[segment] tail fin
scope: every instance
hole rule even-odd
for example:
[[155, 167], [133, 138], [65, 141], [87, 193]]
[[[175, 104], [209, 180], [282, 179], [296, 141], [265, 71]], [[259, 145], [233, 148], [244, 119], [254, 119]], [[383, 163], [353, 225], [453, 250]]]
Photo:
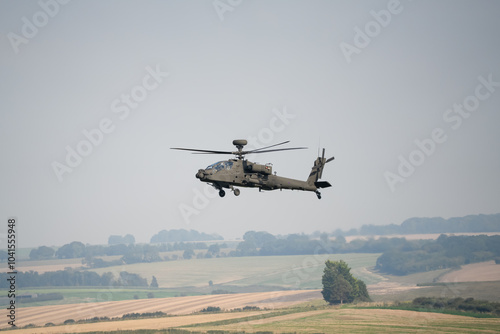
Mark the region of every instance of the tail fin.
[[331, 186], [328, 182], [324, 181], [317, 181], [322, 178], [322, 175], [325, 164], [335, 159], [332, 157], [328, 159], [324, 158], [325, 153], [325, 149], [323, 149], [322, 156], [323, 157], [318, 157], [315, 161], [310, 174], [307, 180], [307, 184], [313, 185], [313, 184], [318, 188], [325, 188]]

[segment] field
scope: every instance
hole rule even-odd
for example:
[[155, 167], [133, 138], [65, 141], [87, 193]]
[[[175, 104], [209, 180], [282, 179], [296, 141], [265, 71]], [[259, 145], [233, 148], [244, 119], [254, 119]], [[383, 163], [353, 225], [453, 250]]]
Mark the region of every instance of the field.
[[208, 286], [209, 280], [219, 286], [229, 285], [234, 286], [248, 286], [255, 285], [272, 286], [284, 288], [305, 289], [316, 289], [321, 288], [321, 279], [326, 259], [337, 260], [341, 259], [347, 262], [352, 269], [352, 273], [369, 284], [379, 282], [382, 278], [364, 270], [364, 268], [375, 266], [376, 260], [380, 254], [344, 254], [330, 255], [323, 254], [319, 255], [274, 256], [254, 257], [232, 257], [205, 259], [197, 259], [156, 263], [144, 263], [96, 269], [96, 273], [112, 272], [116, 274], [122, 271], [137, 273], [150, 280], [153, 275], [157, 278], [160, 287], [178, 288], [187, 286], [202, 287]]
[[[17, 270], [25, 272], [30, 271], [37, 271], [38, 273], [42, 273], [50, 271], [54, 271], [63, 270], [66, 268], [78, 268], [82, 266], [82, 259], [51, 259], [53, 260], [30, 261], [26, 260], [18, 262]], [[5, 266], [0, 268], [0, 272], [9, 272], [9, 267]]]
[[206, 333], [210, 331], [222, 331], [254, 333], [361, 333], [402, 333], [415, 332], [438, 333], [492, 333], [500, 331], [500, 318], [475, 318], [464, 316], [399, 310], [327, 307], [318, 307], [304, 305], [300, 307], [270, 311], [231, 312], [212, 314], [199, 314], [149, 319], [118, 321], [95, 323], [66, 325], [40, 328], [33, 328], [19, 329], [15, 333], [97, 333], [108, 332], [121, 333], [125, 331], [152, 330], [158, 330], [170, 328], [184, 329], [196, 333]]
[[[125, 314], [132, 313], [140, 313], [161, 311], [170, 315], [184, 315], [199, 311], [209, 306], [215, 306], [225, 309], [242, 308], [246, 306], [254, 306], [271, 309], [285, 307], [302, 302], [322, 298], [319, 290], [310, 290], [304, 291], [294, 290], [292, 291], [278, 291], [270, 292], [196, 296], [146, 299], [140, 300], [128, 300], [108, 302], [55, 305], [40, 307], [25, 307], [17, 310], [17, 322], [18, 326], [33, 324], [37, 326], [43, 326], [48, 323], [60, 324], [69, 319], [77, 320], [90, 319], [96, 317], [107, 317], [112, 318], [121, 317]], [[7, 327], [5, 321], [0, 327]], [[8, 313], [5, 308], [2, 314]], [[1, 317], [5, 319], [5, 315]]]
[[[168, 317], [156, 319], [125, 320], [96, 323], [65, 325], [32, 329], [20, 329], [19, 333], [48, 333], [110, 331], [145, 329], [184, 328], [194, 332], [217, 330], [255, 332], [259, 331], [284, 332], [331, 332], [333, 327], [338, 332], [406, 332], [410, 331], [441, 332], [499, 331], [499, 319], [477, 319], [466, 317], [392, 310], [325, 307], [320, 291], [325, 259], [347, 261], [354, 276], [366, 282], [372, 299], [377, 302], [386, 302], [411, 300], [419, 296], [476, 298], [500, 302], [500, 284], [498, 266], [491, 262], [469, 265], [457, 271], [441, 270], [404, 276], [381, 275], [373, 270], [378, 254], [338, 254], [334, 255], [313, 255], [196, 259], [127, 265], [97, 269], [97, 273], [111, 272], [116, 276], [122, 271], [139, 274], [150, 282], [153, 275], [157, 278], [160, 288], [79, 287], [23, 289], [20, 293], [43, 293], [58, 292], [63, 294], [65, 300], [34, 303], [18, 304], [17, 319], [19, 327], [31, 324], [43, 326], [47, 323], [61, 324], [68, 319], [78, 320], [96, 317], [120, 317], [124, 314], [163, 311]], [[21, 261], [25, 266], [41, 272], [57, 268], [78, 266], [81, 260], [52, 260], [39, 262]], [[227, 310], [249, 306], [259, 306], [263, 311], [241, 312], [229, 312], [213, 314], [192, 314], [208, 306], [216, 306]], [[210, 294], [215, 290], [233, 293], [229, 294]], [[470, 282], [468, 276], [484, 282]], [[6, 321], [0, 324], [0, 328], [8, 327]], [[0, 315], [5, 319], [6, 307]], [[487, 281], [489, 277], [498, 281]]]
[[367, 332], [374, 333], [393, 333], [424, 332], [433, 333], [444, 332], [461, 333], [499, 332], [500, 319], [472, 319], [467, 317], [441, 314], [395, 310], [371, 309], [370, 310], [353, 308], [341, 309], [331, 309], [300, 312], [286, 315], [234, 324], [217, 326], [204, 325], [194, 328], [201, 331], [215, 330], [246, 331], [253, 331], [280, 333], [286, 332], [291, 333], [339, 333]]
[[500, 265], [495, 264], [495, 261], [484, 262], [471, 264], [463, 266], [460, 270], [453, 271], [448, 273], [444, 275], [439, 278], [438, 282], [473, 282], [492, 281], [496, 281], [500, 280]]

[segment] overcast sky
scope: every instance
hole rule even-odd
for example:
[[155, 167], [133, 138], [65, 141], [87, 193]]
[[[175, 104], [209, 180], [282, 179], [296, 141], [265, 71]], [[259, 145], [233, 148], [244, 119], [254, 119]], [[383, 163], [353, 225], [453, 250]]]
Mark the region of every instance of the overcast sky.
[[[364, 224], [399, 224], [409, 217], [453, 217], [500, 212], [500, 19], [499, 1], [240, 1], [234, 0], [180, 1], [4, 1], [0, 1], [0, 153], [0, 212], [6, 226], [8, 217], [18, 217], [18, 247], [61, 245], [75, 240], [92, 244], [106, 244], [109, 235], [133, 234], [138, 242], [146, 242], [161, 229], [193, 229], [230, 238], [241, 237], [247, 230], [264, 230], [274, 234], [282, 234], [357, 228]], [[248, 156], [249, 160], [262, 163], [271, 162], [278, 175], [306, 180], [321, 145], [335, 160], [327, 165], [322, 178], [334, 186], [323, 190], [321, 201], [309, 192], [286, 191], [262, 192], [242, 187], [239, 198], [229, 192], [222, 199], [194, 177], [198, 169], [231, 156], [192, 155], [169, 147], [233, 150], [232, 139], [252, 139], [255, 146], [265, 146], [289, 140], [288, 147], [305, 146], [310, 149]]]

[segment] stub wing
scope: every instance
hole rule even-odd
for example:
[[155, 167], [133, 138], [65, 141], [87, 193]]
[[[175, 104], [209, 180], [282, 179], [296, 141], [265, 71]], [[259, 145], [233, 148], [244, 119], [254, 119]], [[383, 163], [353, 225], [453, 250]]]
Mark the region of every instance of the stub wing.
[[313, 183], [315, 184], [314, 185], [318, 188], [325, 188], [333, 186], [327, 181], [317, 181]]

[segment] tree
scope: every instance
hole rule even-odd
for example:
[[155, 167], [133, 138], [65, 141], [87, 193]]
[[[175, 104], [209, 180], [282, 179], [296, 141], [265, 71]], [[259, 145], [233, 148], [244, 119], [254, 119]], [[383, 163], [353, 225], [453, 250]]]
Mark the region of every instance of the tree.
[[135, 243], [135, 239], [133, 235], [129, 234], [128, 234], [124, 236], [114, 235], [110, 235], [108, 239], [108, 245], [117, 245], [121, 244], [130, 245]]
[[55, 254], [58, 258], [62, 259], [67, 258], [65, 259], [84, 257], [85, 250], [85, 246], [82, 242], [75, 241], [73, 243], [67, 244], [64, 245], [57, 250]]
[[208, 247], [207, 254], [210, 254], [211, 256], [215, 256], [219, 254], [220, 250], [220, 246], [217, 244], [213, 244]]
[[108, 245], [113, 245], [124, 244], [122, 236], [116, 235], [110, 235], [108, 239]]
[[353, 277], [350, 271], [350, 267], [343, 261], [333, 261], [327, 260], [325, 263], [325, 267], [322, 279], [323, 288], [322, 293], [324, 299], [331, 304], [342, 304], [345, 302], [350, 303], [356, 300], [363, 301], [369, 301], [370, 299], [364, 282]]
[[129, 234], [128, 234], [123, 237], [123, 240], [126, 245], [127, 244], [134, 244], [135, 242], [135, 237], [133, 235]]
[[331, 297], [334, 300], [340, 300], [340, 304], [343, 304], [344, 299], [345, 300], [350, 300], [353, 289], [351, 285], [348, 281], [344, 279], [342, 275], [339, 275], [333, 283]]
[[186, 259], [191, 259], [195, 254], [193, 250], [191, 249], [186, 249], [183, 253], [183, 258]]
[[29, 256], [31, 260], [36, 260], [49, 259], [53, 258], [55, 252], [52, 248], [45, 246], [41, 246], [39, 247], [31, 250]]
[[152, 276], [152, 280], [150, 286], [152, 288], [158, 288], [159, 286], [157, 280], [155, 276]]

